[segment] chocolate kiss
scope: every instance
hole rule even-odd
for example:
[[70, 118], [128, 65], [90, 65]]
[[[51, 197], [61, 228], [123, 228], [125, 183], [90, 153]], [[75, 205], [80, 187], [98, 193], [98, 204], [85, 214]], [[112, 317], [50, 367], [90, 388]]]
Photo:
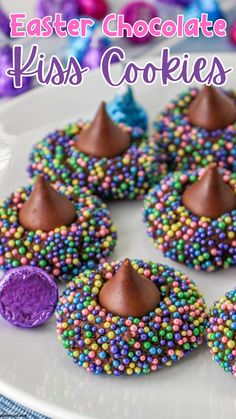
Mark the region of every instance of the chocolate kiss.
[[203, 128], [209, 131], [214, 131], [218, 129], [222, 129], [232, 124], [236, 121], [236, 107], [234, 101], [221, 90], [212, 86], [205, 86], [198, 94], [191, 104], [189, 108], [188, 116], [191, 124], [195, 126]]
[[104, 102], [102, 102], [94, 119], [88, 128], [82, 130], [78, 137], [77, 144], [77, 148], [82, 152], [88, 155], [100, 158], [104, 157], [111, 158], [121, 154], [129, 148], [131, 140], [129, 135], [112, 121], [108, 115], [106, 111], [106, 106]]
[[236, 197], [233, 191], [224, 181], [218, 170], [216, 165], [212, 164], [198, 181], [187, 188], [183, 194], [182, 201], [184, 205], [194, 214], [200, 217], [203, 216], [213, 219], [220, 217], [223, 214], [231, 211], [236, 208]]
[[109, 312], [115, 315], [126, 317], [130, 316], [141, 317], [158, 307], [160, 302], [160, 292], [154, 283], [149, 279], [138, 274], [133, 267], [129, 259], [125, 259], [119, 269], [115, 274], [102, 288], [99, 295], [99, 301], [102, 307], [103, 307]]
[[26, 202], [24, 203], [19, 212], [19, 221], [22, 226], [28, 230], [36, 230], [49, 231], [61, 226], [69, 226], [76, 219], [76, 211], [72, 203], [67, 198], [56, 191], [45, 179], [43, 175], [39, 175], [36, 183], [30, 196]]

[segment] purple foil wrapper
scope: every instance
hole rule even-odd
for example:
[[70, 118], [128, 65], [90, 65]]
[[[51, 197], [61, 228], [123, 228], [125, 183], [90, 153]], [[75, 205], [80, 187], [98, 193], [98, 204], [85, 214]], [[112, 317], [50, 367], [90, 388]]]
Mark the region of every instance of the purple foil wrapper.
[[191, 4], [193, 0], [159, 0], [159, 2], [161, 2], [165, 3], [169, 5], [177, 5], [185, 7], [190, 5]]
[[22, 88], [18, 89], [14, 88], [12, 78], [6, 75], [6, 70], [8, 70], [11, 66], [12, 68], [12, 51], [11, 47], [6, 45], [0, 48], [0, 97], [12, 97], [16, 96], [25, 92], [31, 88], [31, 79], [26, 77], [24, 79]]
[[[119, 13], [124, 15], [125, 19], [126, 22], [132, 25], [138, 20], [142, 19], [143, 20], [148, 23], [151, 19], [155, 18], [158, 14], [157, 9], [154, 4], [150, 3], [146, 1], [135, 0], [127, 4], [127, 5], [123, 7]], [[152, 40], [153, 38], [151, 34], [147, 34], [147, 35], [141, 38], [134, 36], [131, 38], [127, 38], [128, 41], [138, 44], [143, 44], [148, 42]]]
[[9, 270], [2, 278], [0, 284], [0, 313], [4, 319], [13, 325], [24, 328], [32, 328], [44, 323], [51, 317], [55, 309], [58, 299], [58, 287], [50, 276], [46, 272], [39, 268], [27, 266]]
[[3, 32], [8, 38], [10, 35], [10, 31], [9, 20], [8, 16], [4, 13], [1, 7], [0, 8], [0, 31]]
[[57, 13], [61, 13], [63, 18], [67, 21], [74, 18], [78, 15], [78, 5], [77, 0], [38, 0], [36, 8], [37, 13], [38, 17], [42, 18], [46, 16], [54, 16], [56, 12]]

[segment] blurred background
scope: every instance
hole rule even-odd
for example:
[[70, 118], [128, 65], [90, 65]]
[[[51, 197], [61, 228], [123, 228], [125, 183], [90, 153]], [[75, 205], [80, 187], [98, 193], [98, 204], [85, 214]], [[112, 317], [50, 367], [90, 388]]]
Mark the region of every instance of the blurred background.
[[[172, 52], [216, 52], [225, 51], [236, 53], [236, 0], [103, 0], [23, 0], [19, 1], [13, 0], [1, 0], [0, 5], [0, 107], [8, 100], [34, 87], [30, 80], [26, 80], [23, 89], [15, 90], [12, 85], [12, 81], [5, 74], [6, 69], [11, 66], [12, 57], [11, 48], [14, 43], [24, 43], [26, 55], [34, 39], [13, 40], [9, 39], [9, 24], [7, 16], [9, 12], [26, 12], [29, 18], [50, 15], [60, 12], [67, 21], [74, 17], [91, 16], [96, 20], [96, 24], [89, 32], [87, 38], [72, 38], [60, 39], [55, 36], [49, 39], [37, 39], [40, 49], [46, 53], [48, 58], [54, 53], [65, 61], [68, 55], [75, 55], [80, 63], [93, 69], [99, 66], [101, 57], [106, 49], [113, 44], [121, 46], [125, 50], [127, 59], [134, 59], [140, 56], [149, 55], [157, 55], [164, 46], [169, 46]], [[177, 13], [183, 13], [186, 19], [193, 17], [200, 17], [203, 12], [208, 13], [210, 19], [214, 20], [224, 17], [228, 23], [228, 38], [213, 38], [207, 39], [203, 37], [196, 39], [192, 38], [184, 39], [173, 38], [168, 40], [163, 38], [127, 39], [116, 39], [112, 41], [104, 36], [101, 31], [101, 19], [109, 12], [117, 12], [125, 14], [125, 20], [132, 24], [139, 19], [149, 20], [157, 15], [164, 19], [176, 19]]]

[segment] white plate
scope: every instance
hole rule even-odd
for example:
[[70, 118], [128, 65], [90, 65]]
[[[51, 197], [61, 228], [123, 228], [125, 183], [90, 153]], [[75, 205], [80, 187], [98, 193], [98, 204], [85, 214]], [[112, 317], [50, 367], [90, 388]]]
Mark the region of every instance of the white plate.
[[[90, 418], [103, 419], [145, 419], [199, 419], [234, 419], [236, 414], [236, 403], [235, 380], [231, 375], [226, 373], [212, 361], [209, 352], [205, 346], [196, 351], [189, 357], [170, 368], [165, 368], [160, 372], [141, 377], [116, 377], [93, 376], [81, 368], [74, 366], [56, 337], [55, 320], [51, 319], [48, 323], [38, 329], [24, 330], [15, 328], [0, 319], [0, 392], [19, 402], [56, 419]], [[92, 116], [101, 99], [111, 99], [115, 92], [106, 86], [98, 72], [92, 72], [85, 84], [78, 89], [62, 88], [38, 89], [18, 99], [6, 107], [0, 115], [0, 137], [12, 142], [16, 140], [15, 150], [6, 179], [1, 188], [1, 197], [5, 196], [18, 186], [27, 182], [25, 168], [29, 151], [32, 145], [51, 129], [63, 127], [65, 121], [72, 121], [81, 116]], [[171, 262], [154, 249], [146, 234], [145, 227], [142, 222], [141, 203], [130, 202], [122, 203], [118, 202], [110, 205], [113, 218], [118, 228], [119, 240], [113, 259], [126, 257], [135, 258], [146, 258], [180, 268], [178, 264]], [[209, 274], [194, 272], [181, 265], [182, 270], [195, 280], [204, 294], [208, 305], [236, 285], [235, 269]], [[137, 97], [146, 107], [151, 118], [166, 104], [169, 99], [184, 88], [181, 84], [165, 88], [156, 85], [151, 87], [138, 83], [135, 87]], [[226, 65], [231, 65], [235, 57], [231, 55], [222, 56]], [[236, 77], [233, 72], [227, 87], [236, 87]]]

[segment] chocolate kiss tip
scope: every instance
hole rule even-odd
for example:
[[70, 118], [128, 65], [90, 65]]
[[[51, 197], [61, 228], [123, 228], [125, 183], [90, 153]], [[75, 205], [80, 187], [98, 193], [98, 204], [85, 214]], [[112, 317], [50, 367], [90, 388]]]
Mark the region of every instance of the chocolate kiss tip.
[[142, 317], [155, 309], [160, 303], [160, 292], [154, 283], [149, 279], [139, 275], [133, 267], [129, 259], [125, 259], [121, 266], [112, 278], [108, 280], [102, 288], [99, 295], [99, 301], [102, 307], [112, 314], [127, 317], [131, 316], [136, 317]]
[[76, 219], [76, 211], [72, 203], [68, 199], [68, 198], [62, 195], [53, 188], [50, 183], [46, 181], [43, 175], [39, 175], [35, 185], [28, 200], [24, 203], [19, 212], [19, 221], [22, 226], [28, 230], [34, 231], [36, 230], [49, 231], [64, 225], [69, 226]]
[[195, 215], [200, 216], [198, 217], [204, 216], [212, 219], [216, 219], [225, 213], [230, 212], [236, 208], [236, 197], [234, 192], [224, 181], [215, 164], [211, 164], [203, 175], [198, 181], [187, 188], [183, 194], [182, 199], [183, 204]]
[[126, 133], [123, 129], [116, 125], [111, 119], [107, 113], [106, 108], [105, 102], [102, 102], [94, 119], [86, 130], [84, 128], [78, 136], [77, 144], [76, 145], [78, 150], [90, 156], [101, 158], [103, 157], [110, 158], [120, 155], [129, 148], [131, 140], [130, 135]]
[[214, 131], [218, 129], [223, 129], [232, 124], [236, 122], [236, 106], [233, 100], [220, 89], [212, 86], [205, 86], [198, 94], [195, 98], [190, 105], [188, 114], [189, 120], [191, 124], [198, 127], [203, 128], [209, 131]]

